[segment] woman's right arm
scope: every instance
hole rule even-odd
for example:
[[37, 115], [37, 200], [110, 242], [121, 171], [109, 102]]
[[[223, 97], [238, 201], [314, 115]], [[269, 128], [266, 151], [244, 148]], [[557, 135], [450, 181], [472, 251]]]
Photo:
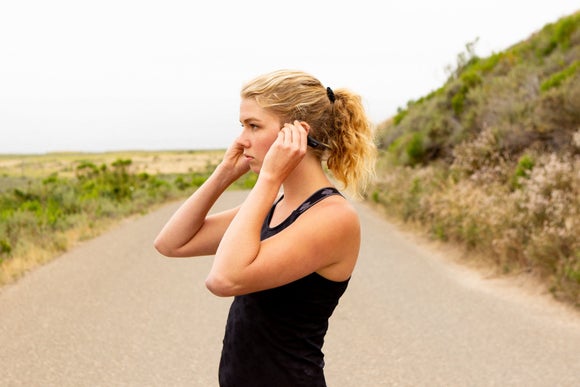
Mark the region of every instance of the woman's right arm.
[[249, 170], [248, 162], [243, 159], [243, 147], [237, 140], [227, 151], [222, 162], [214, 171], [205, 183], [194, 192], [179, 208], [161, 230], [154, 242], [154, 247], [162, 254], [169, 257], [189, 257], [215, 254], [218, 246], [225, 232], [239, 208], [235, 208], [208, 216], [209, 211], [220, 196], [232, 183]]

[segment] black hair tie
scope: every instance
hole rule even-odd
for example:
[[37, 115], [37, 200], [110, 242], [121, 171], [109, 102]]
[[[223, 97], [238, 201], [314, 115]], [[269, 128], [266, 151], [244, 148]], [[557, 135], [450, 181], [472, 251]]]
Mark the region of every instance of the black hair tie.
[[335, 99], [335, 95], [333, 91], [330, 87], [327, 87], [326, 89], [328, 98], [332, 102], [330, 103], [334, 103], [336, 98]]

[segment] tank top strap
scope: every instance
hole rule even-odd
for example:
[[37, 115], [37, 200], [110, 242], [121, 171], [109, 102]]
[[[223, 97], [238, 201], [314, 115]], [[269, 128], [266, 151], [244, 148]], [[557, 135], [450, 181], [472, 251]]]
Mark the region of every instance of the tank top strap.
[[298, 217], [314, 205], [329, 196], [336, 195], [343, 196], [335, 187], [327, 187], [319, 190], [314, 193], [307, 199], [296, 209], [282, 222], [276, 226], [272, 227], [269, 227], [276, 205], [283, 199], [283, 195], [274, 203], [263, 223], [261, 231], [261, 241], [276, 234], [292, 224]]
[[334, 195], [342, 195], [336, 188], [332, 187], [327, 187], [317, 191], [306, 200], [299, 208], [293, 212], [296, 213], [296, 217], [303, 213], [311, 207], [323, 199], [329, 196]]

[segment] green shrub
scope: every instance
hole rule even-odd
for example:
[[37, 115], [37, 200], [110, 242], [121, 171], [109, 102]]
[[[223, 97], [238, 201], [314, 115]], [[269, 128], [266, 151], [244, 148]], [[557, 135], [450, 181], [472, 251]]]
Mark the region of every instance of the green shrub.
[[254, 173], [250, 172], [245, 174], [232, 185], [232, 188], [237, 189], [235, 188], [244, 189], [250, 189], [254, 187], [258, 177], [258, 175]]
[[478, 68], [485, 74], [491, 72], [505, 56], [505, 53], [501, 52], [499, 53], [495, 53], [493, 54], [489, 57], [485, 59], [480, 61]]
[[566, 49], [570, 46], [570, 37], [576, 30], [580, 24], [580, 13], [577, 14], [564, 18], [557, 22], [555, 26], [552, 40], [563, 48]]
[[416, 165], [424, 161], [425, 151], [423, 134], [419, 132], [412, 135], [409, 141], [406, 146], [406, 154], [408, 158], [408, 165]]
[[465, 101], [465, 93], [463, 90], [459, 90], [452, 98], [451, 101], [451, 105], [455, 114], [457, 115], [461, 115], [463, 113]]
[[11, 245], [9, 241], [3, 238], [4, 239], [0, 239], [0, 256], [4, 255], [8, 255], [11, 253], [12, 249]]
[[463, 84], [463, 88], [465, 89], [465, 92], [469, 89], [479, 85], [482, 83], [482, 79], [478, 72], [474, 70], [469, 70], [471, 71], [466, 71], [461, 74], [460, 78]]
[[533, 168], [535, 164], [533, 159], [530, 155], [526, 154], [521, 156], [518, 162], [513, 175], [511, 184], [512, 188], [521, 188], [520, 180], [529, 177], [530, 173]]
[[395, 115], [393, 119], [394, 125], [398, 125], [405, 117], [407, 115], [408, 111], [407, 109], [398, 108], [397, 110], [397, 114]]
[[566, 79], [570, 78], [575, 75], [580, 67], [580, 60], [576, 60], [569, 66], [563, 70], [554, 74], [546, 80], [541, 84], [540, 89], [544, 92], [553, 88], [559, 87]]
[[175, 179], [174, 183], [177, 188], [181, 191], [182, 191], [190, 187], [191, 186], [187, 183], [186, 183], [184, 178], [182, 177], [184, 176], [179, 176]]
[[191, 186], [195, 187], [199, 187], [207, 180], [208, 176], [207, 174], [198, 173], [194, 173], [191, 177]]
[[130, 171], [131, 159], [118, 159], [109, 166], [103, 165], [99, 167], [87, 161], [82, 161], [75, 167], [75, 177], [71, 179], [60, 178], [56, 173], [46, 177], [31, 181], [26, 188], [15, 188], [10, 191], [0, 192], [0, 255], [8, 260], [22, 245], [43, 242], [50, 249], [63, 252], [67, 247], [67, 241], [56, 235], [75, 226], [75, 221], [97, 222], [101, 219], [120, 217], [143, 211], [153, 202], [164, 200], [173, 195], [171, 188], [166, 179], [142, 173], [134, 174]]

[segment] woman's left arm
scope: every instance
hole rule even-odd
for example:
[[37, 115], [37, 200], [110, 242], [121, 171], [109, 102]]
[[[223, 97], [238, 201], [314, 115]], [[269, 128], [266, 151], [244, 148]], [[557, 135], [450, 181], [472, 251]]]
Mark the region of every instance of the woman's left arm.
[[231, 295], [228, 289], [234, 288], [236, 280], [245, 269], [254, 262], [260, 251], [261, 243], [260, 232], [262, 224], [280, 188], [259, 177], [256, 184], [244, 202], [223, 236], [216, 253], [212, 268], [206, 280], [206, 286], [215, 294], [221, 296]]

